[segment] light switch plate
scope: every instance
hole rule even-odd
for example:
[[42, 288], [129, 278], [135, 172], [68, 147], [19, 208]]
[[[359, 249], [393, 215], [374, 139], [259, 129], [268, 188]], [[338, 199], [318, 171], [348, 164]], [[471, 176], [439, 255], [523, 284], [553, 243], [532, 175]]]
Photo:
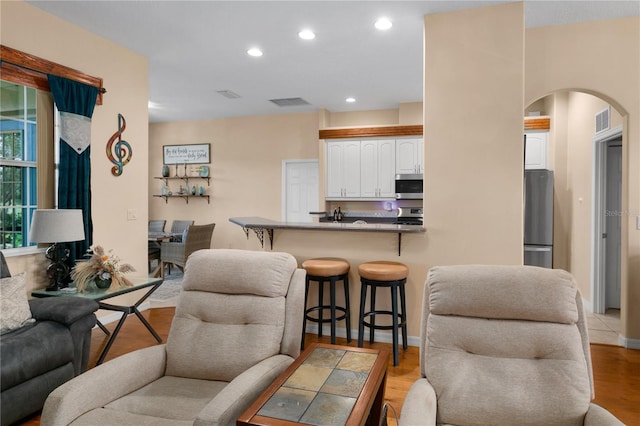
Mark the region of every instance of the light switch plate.
[[639, 214], [636, 218], [636, 227], [639, 231], [640, 229], [640, 216]]

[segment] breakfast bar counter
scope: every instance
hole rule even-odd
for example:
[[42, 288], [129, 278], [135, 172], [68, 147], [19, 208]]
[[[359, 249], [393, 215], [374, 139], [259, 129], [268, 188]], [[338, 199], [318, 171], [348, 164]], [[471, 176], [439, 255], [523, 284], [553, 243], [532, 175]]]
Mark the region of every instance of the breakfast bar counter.
[[398, 235], [398, 255], [400, 255], [401, 249], [401, 241], [403, 233], [423, 233], [427, 231], [423, 226], [417, 225], [409, 225], [382, 223], [352, 223], [344, 221], [340, 222], [281, 222], [259, 217], [231, 217], [229, 221], [242, 227], [248, 239], [249, 234], [249, 230], [253, 230], [264, 248], [264, 233], [266, 232], [269, 238], [271, 250], [273, 247], [273, 233], [275, 229], [286, 230], [339, 231], [389, 233], [394, 233]]

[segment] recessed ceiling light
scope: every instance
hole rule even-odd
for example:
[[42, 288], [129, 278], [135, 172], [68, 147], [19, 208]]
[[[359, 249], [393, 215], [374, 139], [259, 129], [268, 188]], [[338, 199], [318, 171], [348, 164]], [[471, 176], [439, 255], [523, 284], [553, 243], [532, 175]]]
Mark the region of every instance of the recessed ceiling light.
[[263, 55], [263, 52], [258, 48], [254, 48], [256, 47], [249, 49], [247, 52], [250, 56], [259, 57]]
[[348, 103], [352, 103], [356, 102], [356, 99], [353, 97], [349, 97], [344, 100]]
[[314, 32], [310, 30], [306, 29], [299, 32], [298, 35], [301, 39], [307, 40], [311, 40], [315, 38], [316, 36]]
[[387, 30], [391, 28], [392, 27], [392, 23], [388, 18], [384, 17], [378, 19], [375, 23], [375, 27], [380, 30]]

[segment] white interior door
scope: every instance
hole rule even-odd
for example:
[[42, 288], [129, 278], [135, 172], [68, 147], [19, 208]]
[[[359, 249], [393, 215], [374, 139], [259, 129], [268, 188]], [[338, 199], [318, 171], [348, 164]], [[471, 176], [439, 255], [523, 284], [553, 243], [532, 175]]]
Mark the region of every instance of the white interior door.
[[606, 158], [605, 227], [606, 236], [605, 247], [606, 254], [605, 257], [605, 308], [609, 308], [620, 309], [620, 278], [621, 234], [621, 190], [622, 168], [622, 153], [621, 140], [612, 141], [607, 144]]
[[319, 194], [318, 175], [318, 160], [285, 160], [283, 163], [283, 216], [282, 220], [286, 222], [313, 222], [313, 216], [308, 212], [318, 211]]

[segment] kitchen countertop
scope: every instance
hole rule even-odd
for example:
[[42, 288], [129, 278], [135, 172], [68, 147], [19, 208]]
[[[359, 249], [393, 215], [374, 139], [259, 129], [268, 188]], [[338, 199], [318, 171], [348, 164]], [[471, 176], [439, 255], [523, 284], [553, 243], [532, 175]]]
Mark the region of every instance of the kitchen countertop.
[[272, 250], [273, 248], [273, 235], [274, 229], [284, 230], [289, 229], [294, 230], [339, 231], [373, 232], [384, 233], [394, 233], [398, 235], [398, 255], [401, 255], [401, 242], [403, 233], [422, 233], [426, 232], [425, 226], [415, 225], [404, 225], [381, 223], [368, 223], [364, 224], [352, 223], [347, 221], [337, 222], [284, 222], [276, 221], [260, 217], [231, 217], [228, 221], [242, 227], [248, 239], [249, 236], [249, 229], [253, 230], [264, 248], [264, 236], [265, 230], [268, 235]]
[[415, 225], [403, 225], [376, 223], [359, 224], [346, 221], [338, 222], [321, 222], [317, 223], [297, 222], [281, 222], [259, 217], [231, 217], [229, 221], [242, 227], [252, 229], [256, 228], [269, 229], [295, 229], [308, 230], [331, 231], [354, 231], [377, 232], [406, 233], [414, 233], [427, 232], [423, 226]]

